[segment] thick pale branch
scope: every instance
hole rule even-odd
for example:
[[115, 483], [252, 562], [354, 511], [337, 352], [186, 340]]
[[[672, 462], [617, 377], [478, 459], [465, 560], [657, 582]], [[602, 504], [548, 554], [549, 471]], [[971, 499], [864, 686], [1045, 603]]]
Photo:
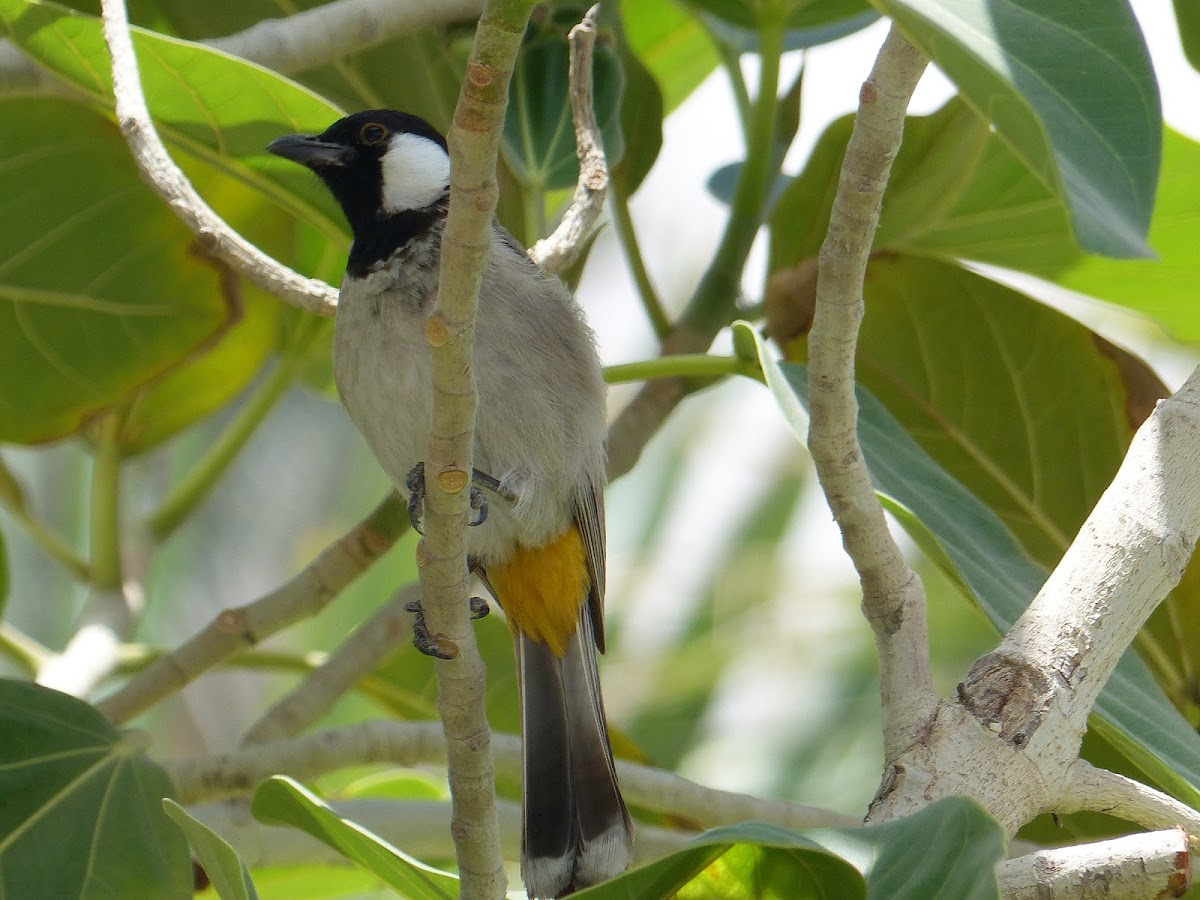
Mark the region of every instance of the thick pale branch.
[[304, 277], [276, 261], [240, 236], [206, 204], [168, 154], [155, 129], [145, 102], [126, 13], [124, 0], [102, 0], [104, 32], [111, 54], [117, 119], [143, 178], [197, 236], [205, 251], [225, 262], [265, 290], [296, 306], [322, 315], [331, 316], [336, 308], [337, 291], [323, 281]]
[[334, 650], [322, 664], [311, 672], [291, 691], [278, 700], [247, 731], [242, 740], [244, 744], [257, 744], [289, 737], [301, 732], [331, 709], [342, 695], [348, 692], [364, 676], [370, 673], [400, 645], [411, 637], [414, 617], [407, 609], [410, 603], [419, 601], [420, 591], [416, 583], [407, 587], [364, 622]]
[[[351, 766], [386, 763], [400, 767], [445, 763], [446, 753], [437, 722], [407, 722], [378, 720], [260, 745], [210, 757], [165, 762], [182, 803], [199, 803], [247, 795], [259, 781], [280, 771], [304, 780]], [[623, 791], [632, 804], [681, 818], [701, 829], [750, 820], [768, 821], [790, 828], [819, 827], [847, 827], [859, 824], [858, 819], [822, 809], [708, 788], [669, 772], [621, 760], [616, 761]], [[499, 774], [514, 781], [521, 777], [520, 738], [496, 733], [491, 738]]]
[[996, 724], [1004, 738], [1064, 765], [1076, 756], [1087, 718], [1101, 689], [1150, 613], [1178, 582], [1200, 537], [1200, 372], [1198, 368], [1174, 396], [1161, 402], [1138, 431], [1119, 470], [1045, 585], [996, 650], [976, 663], [962, 689], [963, 700], [983, 721]]
[[890, 760], [914, 741], [937, 703], [929, 666], [924, 590], [890, 535], [858, 442], [855, 359], [858, 334], [864, 312], [863, 291], [866, 268], [890, 171], [901, 142], [908, 101], [928, 62], [893, 26], [870, 75], [860, 90], [860, 105], [843, 164], [826, 240], [821, 249], [815, 316], [808, 342], [811, 409], [809, 448], [825, 494], [862, 583], [864, 611], [873, 628], [880, 656], [884, 722], [885, 759]]
[[1156, 900], [1160, 898], [1184, 896], [1191, 882], [1191, 863], [1188, 837], [1180, 828], [1156, 832], [1136, 834], [1107, 841], [1040, 851], [1000, 863], [997, 868], [1003, 900], [1084, 900], [1102, 897], [1108, 900]]
[[528, 253], [535, 263], [549, 274], [559, 274], [572, 264], [584, 247], [603, 209], [609, 179], [601, 132], [595, 117], [592, 73], [593, 49], [596, 37], [596, 18], [599, 12], [599, 5], [592, 7], [581, 22], [570, 31], [570, 93], [580, 171], [572, 202], [553, 234], [533, 246]]
[[252, 646], [292, 624], [322, 611], [345, 587], [389, 549], [408, 528], [407, 504], [394, 494], [389, 494], [371, 514], [335, 543], [325, 548], [307, 567], [283, 585], [246, 606], [222, 611], [208, 626], [172, 652], [156, 660], [117, 691], [96, 705], [113, 723], [122, 724], [160, 700], [176, 692], [214, 666], [244, 648]]

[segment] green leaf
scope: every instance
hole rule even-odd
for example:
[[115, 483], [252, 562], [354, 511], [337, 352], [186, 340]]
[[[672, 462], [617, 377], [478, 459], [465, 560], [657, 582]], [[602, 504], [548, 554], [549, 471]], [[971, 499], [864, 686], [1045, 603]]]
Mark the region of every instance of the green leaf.
[[183, 831], [221, 900], [258, 900], [258, 896], [248, 871], [232, 846], [210, 828], [190, 815], [182, 806], [169, 798], [162, 800], [164, 811]]
[[430, 867], [406, 855], [383, 840], [340, 816], [297, 782], [284, 776], [274, 776], [259, 785], [252, 800], [251, 809], [256, 819], [270, 825], [288, 825], [304, 831], [345, 856], [354, 863], [378, 876], [410, 900], [447, 900], [458, 896], [459, 884], [457, 877]]
[[[784, 50], [789, 51], [806, 49], [833, 41], [854, 33], [874, 23], [880, 16], [863, 0], [817, 0], [813, 2], [792, 3], [784, 33]], [[759, 53], [759, 31], [767, 24], [764, 20], [763, 5], [723, 0], [689, 0], [716, 38], [739, 53]], [[711, 9], [721, 9], [720, 13], [710, 12]]]
[[[502, 135], [505, 157], [515, 177], [526, 187], [544, 191], [574, 187], [579, 169], [569, 90], [569, 49], [565, 34], [546, 33], [527, 42], [521, 48], [512, 76], [510, 98]], [[623, 151], [619, 115], [624, 80], [619, 60], [610, 48], [598, 43], [594, 49], [593, 72], [596, 120], [601, 129], [609, 165], [619, 163]]]
[[[399, 896], [368, 872], [346, 866], [302, 865], [255, 868], [253, 874], [260, 900], [347, 900], [395, 900]], [[196, 895], [196, 900], [221, 900], [212, 887]]]
[[1173, 0], [1174, 11], [1182, 47], [1189, 62], [1194, 69], [1200, 70], [1200, 7], [1192, 0]]
[[185, 840], [162, 810], [161, 799], [174, 793], [167, 775], [142, 753], [146, 738], [139, 732], [120, 733], [97, 710], [81, 700], [31, 683], [0, 679], [0, 823], [0, 894], [6, 897], [97, 897], [179, 900], [192, 895], [192, 873]]
[[660, 152], [663, 138], [664, 98], [658, 82], [627, 43], [622, 30], [618, 34], [617, 50], [625, 79], [620, 112], [620, 124], [625, 150], [620, 161], [610, 167], [611, 179], [619, 184], [625, 196], [631, 196], [652, 168]]
[[[933, 561], [953, 560], [955, 569], [948, 573], [955, 582], [969, 586], [974, 599], [1000, 631], [1006, 631], [1030, 603], [1049, 573], [1032, 561], [998, 517], [932, 459], [872, 394], [859, 386], [859, 438], [876, 490], [913, 513], [899, 521], [907, 527], [921, 526], [916, 543], [935, 541], [945, 549]], [[1200, 804], [1200, 738], [1169, 702], [1137, 654], [1127, 650], [1101, 693], [1089, 721], [1090, 727], [1115, 745], [1124, 755], [1165, 788], [1193, 805]], [[759, 342], [761, 363], [768, 385], [793, 431], [801, 441], [807, 440], [807, 369], [797, 364], [776, 362], [748, 325], [737, 324]]]
[[675, 3], [638, 0], [622, 0], [620, 6], [623, 25], [630, 47], [640, 58], [660, 86], [663, 99], [664, 114], [672, 112], [692, 93], [717, 66], [719, 57], [704, 27], [693, 17], [684, 12]]
[[704, 832], [690, 846], [597, 886], [571, 895], [579, 900], [610, 900], [617, 897], [676, 897], [680, 900], [817, 900], [857, 900], [868, 896], [862, 876], [848, 863], [803, 834], [761, 823], [748, 823]]
[[1064, 190], [1078, 240], [1086, 250], [1108, 256], [1131, 258], [1150, 255], [1145, 239], [1151, 216], [1160, 159], [1162, 118], [1156, 82], [1143, 38], [1126, 0], [1100, 0], [1086, 4], [1014, 0], [1001, 4], [947, 0], [875, 0], [876, 7], [894, 19], [906, 35], [955, 82], [965, 100], [994, 123], [999, 134], [1054, 193]]
[[994, 867], [1005, 855], [1005, 837], [999, 824], [973, 801], [959, 796], [940, 800], [905, 818], [861, 828], [806, 832], [813, 840], [854, 864], [867, 879], [870, 900], [923, 900], [934, 897], [962, 900], [990, 900], [999, 896]]
[[191, 234], [140, 180], [117, 128], [81, 106], [56, 99], [17, 100], [3, 104], [5, 127], [0, 135], [0, 194], [4, 211], [0, 223], [0, 356], [7, 364], [0, 373], [0, 439], [25, 444], [50, 440], [76, 431], [87, 418], [119, 402], [153, 378], [169, 370], [225, 329], [234, 314], [218, 290], [216, 274], [190, 254]]
[[[1053, 275], [1082, 257], [1072, 234], [1065, 200], [1043, 184], [992, 128], [961, 99], [954, 98], [933, 115], [905, 119], [905, 138], [892, 169], [874, 247], [944, 257], [965, 258], [1043, 275]], [[816, 256], [826, 231], [842, 162], [853, 124], [852, 115], [833, 122], [820, 138], [803, 172], [783, 189], [771, 215], [771, 272]]]
[[1168, 128], [1164, 136], [1162, 174], [1155, 213], [1150, 232], [1150, 243], [1159, 258], [1152, 260], [1110, 260], [1091, 256], [1054, 279], [1064, 287], [1116, 303], [1144, 314], [1162, 325], [1179, 341], [1194, 342], [1200, 340], [1200, 316], [1196, 315], [1196, 298], [1200, 292], [1200, 255], [1196, 251], [1197, 210], [1200, 206], [1200, 143]]
[[888, 255], [871, 260], [864, 295], [867, 311], [860, 334], [857, 364], [858, 380], [875, 395], [945, 470], [1000, 516], [1026, 551], [1047, 569], [1056, 564], [1119, 467], [1132, 436], [1124, 383], [1113, 357], [1090, 330], [1073, 319], [1022, 294], [968, 270], [934, 260]]
[[[133, 36], [148, 105], [164, 140], [208, 162], [259, 191], [331, 240], [344, 244], [348, 230], [332, 196], [304, 169], [265, 152], [266, 144], [283, 133], [321, 131], [341, 115], [340, 110], [307, 89], [264, 68], [198, 44], [135, 29]], [[37, 60], [104, 105], [112, 104], [110, 63], [99, 20], [45, 0], [0, 0], [0, 32]]]

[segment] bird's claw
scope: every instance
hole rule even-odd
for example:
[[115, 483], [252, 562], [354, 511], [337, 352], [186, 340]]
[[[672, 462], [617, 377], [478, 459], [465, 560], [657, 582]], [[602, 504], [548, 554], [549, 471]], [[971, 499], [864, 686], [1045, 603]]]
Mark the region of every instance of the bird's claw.
[[489, 510], [487, 501], [482, 491], [479, 487], [472, 485], [469, 499], [470, 507], [475, 513], [474, 517], [467, 524], [472, 527], [480, 525], [487, 519]]
[[413, 601], [405, 605], [405, 610], [414, 615], [413, 632], [413, 646], [420, 652], [425, 655], [445, 660], [454, 659], [458, 654], [458, 650], [454, 643], [443, 637], [431, 634], [424, 620], [423, 611], [419, 602]]
[[490, 607], [486, 600], [482, 597], [476, 596], [472, 596], [469, 601], [469, 605], [472, 619], [477, 620], [486, 617], [490, 612]]
[[417, 533], [424, 536], [422, 524], [425, 493], [425, 469], [424, 462], [418, 462], [409, 472], [405, 479], [405, 485], [410, 493], [408, 512], [412, 526]]

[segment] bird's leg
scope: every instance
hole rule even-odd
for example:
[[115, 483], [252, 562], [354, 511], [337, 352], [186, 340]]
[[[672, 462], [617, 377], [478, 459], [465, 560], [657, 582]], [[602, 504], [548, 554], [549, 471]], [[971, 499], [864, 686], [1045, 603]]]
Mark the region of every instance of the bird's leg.
[[[419, 601], [411, 601], [404, 606], [406, 611], [414, 615], [413, 632], [413, 646], [420, 652], [425, 655], [441, 659], [454, 659], [457, 653], [451, 642], [446, 641], [440, 642], [430, 633], [425, 623], [422, 608]], [[450, 647], [442, 646], [449, 643]]]
[[[484, 488], [508, 502], [515, 502], [517, 498], [492, 476], [473, 468], [469, 499], [470, 508], [476, 513], [468, 525], [473, 527], [482, 524], [488, 517], [488, 502], [483, 492]], [[409, 515], [413, 528], [420, 534], [424, 534], [422, 526], [424, 501], [426, 496], [425, 477], [425, 464], [419, 461], [405, 477], [405, 485], [410, 493], [409, 506]]]
[[[457, 656], [457, 649], [450, 640], [440, 640], [430, 633], [424, 619], [423, 610], [419, 601], [411, 601], [404, 606], [406, 611], [414, 615], [413, 632], [413, 644], [416, 649], [425, 655], [443, 659], [451, 659]], [[477, 620], [487, 616], [490, 612], [490, 606], [483, 597], [471, 596], [468, 601], [472, 620]], [[468, 560], [468, 568], [471, 573], [475, 574], [491, 589], [487, 583], [484, 571], [474, 560]]]

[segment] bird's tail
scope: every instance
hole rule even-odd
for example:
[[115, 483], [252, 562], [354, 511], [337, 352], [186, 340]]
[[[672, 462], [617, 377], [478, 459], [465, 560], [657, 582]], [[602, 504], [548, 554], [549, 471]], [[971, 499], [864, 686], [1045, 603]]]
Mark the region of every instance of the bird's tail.
[[632, 858], [632, 831], [628, 812], [617, 783], [600, 690], [591, 617], [586, 605], [580, 610], [579, 626], [561, 659], [546, 645], [518, 632], [516, 640], [521, 689], [524, 772], [523, 807], [522, 875], [530, 898], [557, 898], [622, 873]]

